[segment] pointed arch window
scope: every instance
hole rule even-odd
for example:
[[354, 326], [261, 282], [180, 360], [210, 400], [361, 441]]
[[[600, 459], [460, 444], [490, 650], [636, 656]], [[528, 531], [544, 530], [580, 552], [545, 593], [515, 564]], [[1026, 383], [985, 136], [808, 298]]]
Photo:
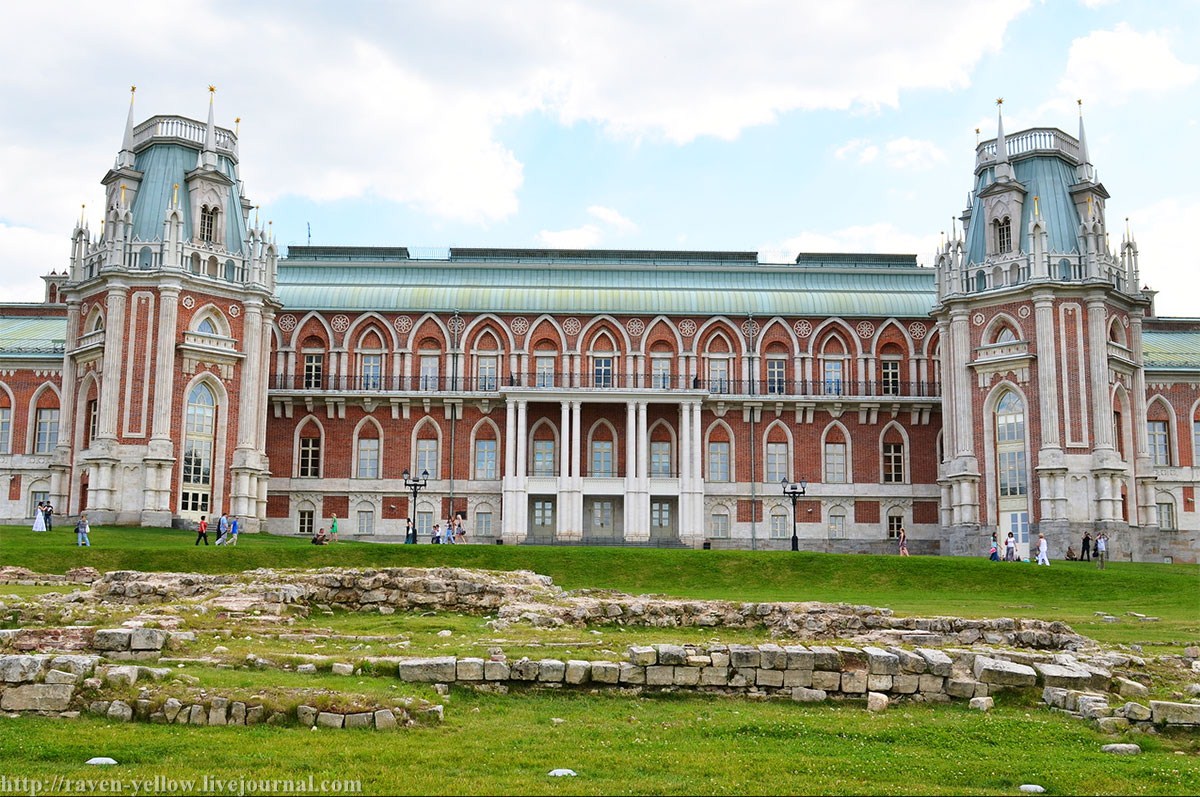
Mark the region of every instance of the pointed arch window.
[[1008, 216], [994, 221], [996, 251], [999, 254], [1006, 254], [1012, 252], [1012, 231], [1011, 220]]
[[197, 326], [196, 331], [200, 333], [215, 336], [219, 334], [217, 329], [211, 318], [204, 318]]
[[1004, 498], [1026, 496], [1028, 492], [1028, 475], [1024, 443], [1025, 437], [1025, 413], [1023, 403], [1016, 393], [1008, 390], [997, 404], [995, 412], [996, 456], [996, 470], [998, 481], [998, 491], [1003, 510]]
[[0, 454], [7, 454], [11, 453], [11, 407], [4, 406], [0, 408]]
[[1147, 424], [1148, 442], [1152, 466], [1171, 466], [1171, 461], [1169, 427], [1168, 420], [1149, 420]]
[[304, 429], [299, 440], [297, 478], [317, 478], [321, 477], [322, 451], [322, 439], [320, 429], [315, 423], [310, 423]]
[[56, 407], [45, 407], [36, 409], [35, 422], [35, 446], [34, 453], [41, 454], [52, 453], [57, 446], [59, 431], [60, 410]]
[[180, 512], [187, 514], [204, 514], [210, 512], [212, 485], [212, 474], [217, 408], [216, 397], [207, 385], [201, 383], [194, 386], [188, 395], [185, 411], [185, 428], [180, 501]]
[[216, 241], [217, 227], [219, 208], [206, 206], [202, 206], [200, 217], [200, 240], [207, 243], [212, 243]]

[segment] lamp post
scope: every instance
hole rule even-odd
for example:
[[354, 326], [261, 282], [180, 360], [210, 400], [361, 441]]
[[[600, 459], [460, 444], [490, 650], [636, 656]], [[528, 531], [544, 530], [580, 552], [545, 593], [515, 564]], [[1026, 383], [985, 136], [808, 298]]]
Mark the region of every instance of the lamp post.
[[783, 494], [791, 498], [793, 509], [793, 531], [791, 543], [791, 551], [798, 551], [797, 518], [797, 507], [799, 499], [806, 495], [807, 481], [802, 479], [799, 483], [790, 482], [786, 477], [781, 480], [781, 485]]
[[[417, 500], [419, 492], [427, 486], [429, 474], [427, 469], [423, 471], [420, 479], [411, 479], [409, 470], [405, 469], [402, 474], [405, 487], [412, 492], [412, 503], [410, 509], [410, 517], [412, 521], [411, 543], [415, 544], [417, 541], [417, 531], [416, 514]], [[406, 536], [406, 543], [410, 542], [407, 534]]]

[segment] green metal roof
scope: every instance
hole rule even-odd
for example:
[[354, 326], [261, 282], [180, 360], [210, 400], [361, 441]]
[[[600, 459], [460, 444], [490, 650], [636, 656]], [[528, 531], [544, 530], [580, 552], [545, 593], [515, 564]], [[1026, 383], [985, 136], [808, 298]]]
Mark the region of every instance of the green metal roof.
[[7, 356], [43, 356], [47, 354], [60, 354], [64, 351], [67, 321], [64, 316], [51, 317], [31, 316], [0, 317], [0, 354]]
[[[133, 220], [132, 235], [144, 241], [153, 241], [162, 239], [164, 215], [176, 195], [175, 184], [180, 185], [177, 194], [184, 222], [184, 239], [194, 238], [189, 194], [185, 176], [195, 168], [199, 150], [179, 144], [159, 142], [141, 150], [136, 157], [136, 169], [144, 175], [132, 208]], [[236, 167], [226, 155], [220, 155], [218, 159], [218, 171], [233, 182], [227, 189], [224, 247], [230, 252], [243, 252], [247, 233], [243, 219]]]
[[[277, 291], [284, 305], [294, 309], [435, 312], [449, 311], [510, 313], [741, 314], [799, 316], [883, 316], [928, 318], [936, 299], [933, 269], [919, 268], [910, 255], [902, 269], [895, 260], [876, 262], [876, 255], [834, 263], [823, 260], [813, 265], [765, 264], [744, 260], [744, 253], [715, 253], [718, 257], [706, 259], [703, 253], [644, 253], [614, 252], [609, 260], [600, 252], [588, 252], [586, 258], [560, 258], [545, 250], [458, 250], [458, 260], [396, 260], [385, 265], [376, 260], [349, 258], [337, 265], [324, 258], [305, 259], [292, 256], [280, 263]], [[466, 252], [479, 259], [462, 259]]]
[[1200, 369], [1200, 330], [1154, 330], [1144, 329], [1142, 334], [1144, 362], [1147, 368], [1187, 368]]

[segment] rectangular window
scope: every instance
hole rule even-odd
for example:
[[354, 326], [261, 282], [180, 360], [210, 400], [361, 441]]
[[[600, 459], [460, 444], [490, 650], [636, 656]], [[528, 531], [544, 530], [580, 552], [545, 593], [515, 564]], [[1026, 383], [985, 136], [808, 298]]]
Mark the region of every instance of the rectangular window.
[[883, 483], [901, 483], [905, 482], [903, 455], [903, 445], [899, 443], [884, 443], [883, 448]]
[[651, 387], [655, 389], [667, 389], [671, 388], [671, 374], [672, 360], [668, 357], [653, 357], [651, 361]]
[[1002, 451], [997, 453], [999, 492], [1000, 497], [1011, 496], [1021, 496], [1027, 494], [1027, 471], [1024, 451]]
[[592, 505], [592, 512], [593, 528], [598, 529], [605, 528], [609, 529], [613, 528], [613, 502], [609, 501], [595, 501]]
[[360, 535], [369, 535], [374, 534], [374, 519], [375, 515], [373, 511], [369, 510], [361, 510], [357, 512], [357, 533]]
[[898, 539], [900, 530], [903, 526], [903, 516], [899, 515], [889, 515], [887, 518], [887, 535], [888, 539]]
[[185, 439], [182, 466], [182, 480], [185, 485], [211, 485], [211, 475], [213, 440], [189, 438]]
[[824, 481], [828, 483], [847, 483], [846, 443], [826, 443], [824, 447]]
[[306, 437], [300, 439], [299, 448], [299, 457], [298, 478], [320, 478], [321, 452], [321, 439], [316, 437]]
[[610, 356], [595, 356], [593, 359], [593, 386], [597, 388], [609, 388], [613, 387], [613, 358]]
[[707, 477], [710, 482], [730, 482], [730, 442], [709, 442], [708, 447], [708, 460]]
[[57, 445], [59, 428], [59, 409], [55, 408], [37, 409], [36, 419], [35, 453], [52, 453]]
[[842, 395], [843, 391], [844, 363], [842, 359], [827, 359], [823, 361], [824, 395]]
[[357, 473], [357, 478], [372, 479], [378, 478], [380, 469], [380, 440], [376, 438], [360, 438], [358, 442]]
[[846, 519], [844, 514], [831, 514], [829, 517], [829, 535], [831, 539], [844, 539], [846, 535], [845, 521]]
[[538, 355], [535, 360], [536, 376], [536, 387], [543, 388], [555, 387], [556, 383], [555, 378], [556, 360], [556, 356]]
[[1195, 467], [1200, 467], [1200, 420], [1193, 420], [1193, 456], [1192, 465]]
[[300, 510], [298, 513], [298, 530], [300, 534], [312, 537], [314, 531], [314, 510]]
[[91, 441], [95, 439], [98, 432], [98, 400], [94, 399], [88, 402], [87, 407], [87, 430], [88, 434], [86, 444], [90, 444]]
[[205, 513], [209, 512], [209, 505], [210, 497], [208, 491], [181, 490], [180, 509], [181, 512], [198, 513]]
[[728, 513], [724, 512], [715, 512], [710, 517], [710, 536], [714, 538], [727, 539], [730, 535], [730, 517]]
[[1012, 252], [1012, 233], [1010, 220], [1006, 219], [997, 223], [997, 240], [998, 252], [1002, 254]]
[[897, 360], [885, 360], [881, 362], [881, 391], [883, 395], [892, 396], [896, 396], [900, 395], [900, 369], [901, 363]]
[[546, 477], [556, 476], [556, 446], [554, 440], [534, 440], [533, 445], [533, 476]]
[[770, 537], [773, 539], [781, 539], [790, 538], [791, 534], [791, 521], [790, 516], [784, 513], [772, 513], [770, 520]]
[[1027, 512], [1010, 513], [1010, 526], [1009, 530], [1014, 534], [1014, 538], [1018, 544], [1028, 544], [1029, 540], [1029, 524]]
[[651, 503], [651, 524], [652, 528], [667, 529], [671, 527], [671, 507], [670, 503], [656, 501]]
[[551, 500], [534, 500], [533, 525], [539, 527], [553, 527], [554, 523], [554, 502]]
[[786, 360], [782, 358], [771, 358], [766, 361], [767, 373], [767, 394], [781, 395], [786, 393]]
[[474, 534], [483, 537], [489, 537], [493, 535], [492, 528], [493, 528], [492, 521], [493, 517], [491, 511], [477, 511], [475, 517]]
[[1174, 504], [1170, 502], [1161, 502], [1157, 504], [1159, 525], [1160, 529], [1166, 531], [1172, 531], [1176, 530], [1176, 526], [1174, 514]]
[[44, 503], [49, 501], [49, 492], [38, 490], [30, 493], [29, 501], [28, 516], [32, 517], [37, 509], [38, 503]]
[[1166, 421], [1152, 421], [1147, 422], [1148, 432], [1148, 443], [1152, 464], [1156, 466], [1167, 466], [1171, 465], [1169, 446], [1168, 425]]
[[435, 391], [439, 389], [439, 377], [440, 355], [422, 355], [420, 358], [420, 390], [427, 391]]
[[482, 391], [494, 391], [498, 389], [498, 358], [495, 356], [479, 356], [477, 363], [477, 390]]
[[593, 441], [592, 450], [591, 477], [613, 477], [615, 473], [613, 466], [613, 443], [609, 441]]
[[768, 443], [766, 447], [765, 472], [765, 482], [770, 483], [778, 483], [789, 477], [788, 448], [787, 443]]
[[664, 441], [650, 443], [650, 476], [655, 477], [669, 477], [672, 475], [671, 464], [671, 446], [670, 442]]
[[497, 440], [488, 439], [475, 441], [475, 478], [479, 480], [493, 480], [497, 478]]
[[428, 471], [430, 479], [438, 479], [439, 466], [438, 440], [434, 439], [422, 439], [417, 441], [415, 473], [423, 473]]
[[724, 358], [713, 358], [708, 361], [709, 381], [709, 393], [722, 394], [730, 392], [729, 377], [729, 361]]
[[4, 407], [0, 409], [0, 454], [7, 454], [11, 453], [11, 408]]
[[324, 358], [324, 353], [304, 353], [303, 388], [307, 390], [314, 390], [321, 389], [323, 384]]
[[996, 414], [997, 429], [996, 433], [998, 442], [1024, 441], [1024, 415], [1022, 411], [1017, 413], [1010, 413]]
[[382, 383], [382, 362], [383, 358], [381, 354], [364, 354], [361, 360], [361, 389], [366, 390], [380, 390]]
[[417, 511], [416, 520], [416, 532], [419, 536], [431, 536], [433, 524], [433, 513], [426, 510]]

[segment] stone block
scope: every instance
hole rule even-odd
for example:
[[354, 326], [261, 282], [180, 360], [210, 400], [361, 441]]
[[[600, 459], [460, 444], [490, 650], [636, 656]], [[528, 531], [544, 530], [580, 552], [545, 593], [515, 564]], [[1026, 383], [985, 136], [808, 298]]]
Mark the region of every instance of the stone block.
[[721, 667], [713, 666], [700, 669], [700, 684], [706, 686], [727, 686], [729, 682], [729, 677], [730, 671], [728, 667]]
[[809, 646], [814, 658], [814, 670], [840, 672], [842, 668], [841, 656], [834, 648], [826, 646]]
[[1049, 663], [1035, 662], [1032, 666], [1041, 677], [1042, 684], [1047, 687], [1059, 687], [1069, 689], [1079, 689], [1086, 688], [1091, 678], [1091, 674], [1082, 668]]
[[227, 724], [229, 699], [221, 697], [215, 697], [210, 700], [209, 708], [208, 723], [211, 726], [222, 726]]
[[856, 670], [854, 671], [846, 671], [841, 674], [841, 692], [848, 694], [861, 694], [867, 692], [867, 674], [865, 670]]
[[45, 674], [44, 682], [48, 684], [73, 684], [78, 681], [79, 676], [73, 673], [61, 670], [51, 669]]
[[1121, 716], [1107, 716], [1096, 718], [1094, 722], [1096, 729], [1103, 733], [1115, 734], [1123, 732], [1129, 729], [1130, 725], [1130, 721], [1126, 718]]
[[1068, 690], [1060, 687], [1044, 687], [1042, 695], [1042, 699], [1044, 703], [1055, 708], [1066, 709], [1069, 694]]
[[946, 681], [945, 692], [952, 697], [966, 699], [974, 697], [976, 681], [957, 678], [951, 678]]
[[318, 713], [316, 720], [316, 726], [330, 728], [342, 728], [345, 720], [345, 716], [339, 713], [322, 711]]
[[757, 668], [742, 668], [736, 669], [730, 668], [728, 683], [729, 687], [741, 689], [753, 685], [756, 676]]
[[354, 667], [352, 664], [344, 662], [334, 662], [331, 666], [331, 672], [333, 675], [346, 676], [352, 676], [354, 672]]
[[757, 668], [760, 663], [760, 654], [757, 647], [746, 645], [729, 645], [730, 665], [735, 668]]
[[521, 681], [536, 681], [540, 673], [540, 666], [538, 662], [524, 657], [510, 665], [510, 679]]
[[28, 684], [19, 686], [11, 686], [5, 689], [0, 697], [0, 709], [7, 711], [63, 711], [68, 709], [74, 688], [72, 684]]
[[565, 669], [564, 680], [567, 684], [577, 685], [586, 683], [590, 680], [591, 670], [591, 663], [583, 660], [567, 660]]
[[868, 660], [867, 656], [861, 649], [849, 646], [836, 646], [835, 649], [841, 657], [841, 668], [843, 672], [852, 671], [868, 672]]
[[813, 670], [808, 669], [789, 669], [784, 672], [784, 687], [811, 687]]
[[911, 674], [920, 674], [926, 672], [927, 666], [924, 658], [916, 654], [899, 647], [891, 646], [886, 650], [897, 657], [901, 672]]
[[873, 712], [882, 712], [886, 710], [890, 701], [887, 696], [881, 693], [872, 691], [867, 693], [867, 710]]
[[231, 703], [229, 709], [228, 724], [233, 725], [245, 725], [247, 708], [245, 702], [237, 701]]
[[207, 713], [202, 705], [192, 705], [189, 710], [188, 715], [188, 724], [197, 725], [207, 725]]
[[900, 664], [899, 657], [894, 654], [880, 648], [867, 646], [862, 649], [867, 656], [868, 662], [868, 673], [875, 675], [894, 675], [900, 673]]
[[591, 664], [591, 680], [596, 683], [609, 684], [615, 684], [620, 683], [621, 667], [618, 663], [607, 661], [593, 661]]
[[485, 681], [506, 681], [510, 679], [511, 675], [511, 669], [507, 662], [489, 660], [484, 662], [483, 668]]
[[166, 631], [161, 629], [143, 627], [130, 630], [130, 650], [160, 650], [164, 647], [168, 636]]
[[70, 672], [85, 678], [93, 672], [99, 661], [99, 657], [94, 655], [60, 655], [53, 657], [50, 661], [50, 668]]
[[245, 724], [249, 726], [259, 724], [263, 722], [266, 716], [266, 707], [262, 705], [249, 706], [246, 711]]
[[318, 712], [315, 707], [305, 705], [301, 705], [296, 708], [297, 720], [301, 726], [310, 727], [315, 724]]
[[973, 667], [974, 678], [981, 682], [1001, 686], [1028, 687], [1037, 686], [1037, 672], [1031, 667], [1025, 665], [984, 656], [975, 656]]
[[699, 684], [700, 680], [701, 668], [690, 666], [675, 666], [673, 676], [673, 684], [680, 686], [694, 686]]
[[110, 705], [106, 715], [109, 719], [120, 722], [128, 722], [132, 720], [134, 713], [133, 708], [123, 701], [119, 700], [114, 700]]
[[667, 665], [653, 665], [645, 667], [645, 683], [649, 686], [661, 686], [673, 684], [674, 672], [675, 667]]
[[787, 654], [787, 668], [801, 670], [814, 670], [814, 656], [811, 650], [803, 646], [795, 645], [783, 647]]
[[1150, 708], [1142, 704], [1132, 701], [1125, 704], [1119, 711], [1123, 716], [1132, 721], [1150, 721], [1152, 718], [1152, 713]]
[[163, 705], [162, 710], [168, 723], [174, 722], [183, 707], [181, 702], [177, 699], [173, 697], [166, 699]]
[[885, 674], [876, 674], [868, 672], [867, 677], [867, 690], [870, 692], [886, 692], [893, 691], [894, 676]]
[[842, 675], [840, 672], [820, 670], [814, 670], [812, 674], [812, 688], [825, 691], [838, 691], [840, 688]]
[[148, 699], [136, 699], [133, 709], [134, 711], [134, 717], [140, 720], [148, 721], [151, 711], [151, 701]]
[[969, 708], [975, 710], [986, 712], [991, 711], [994, 707], [994, 701], [992, 697], [973, 697], [969, 703]]
[[784, 678], [784, 671], [782, 670], [760, 668], [756, 670], [755, 685], [762, 687], [769, 687], [778, 688], [783, 686]]
[[305, 663], [297, 666], [296, 671], [301, 674], [314, 674], [318, 671], [316, 665], [312, 663]]
[[128, 629], [98, 629], [95, 633], [93, 640], [93, 646], [96, 650], [105, 651], [124, 651], [130, 649], [132, 631]]
[[788, 664], [788, 656], [784, 648], [779, 645], [768, 643], [758, 645], [760, 660], [759, 667], [763, 669], [776, 670], [783, 670], [787, 668]]
[[665, 644], [653, 645], [657, 652], [656, 663], [659, 665], [669, 665], [673, 666], [686, 665], [687, 653], [684, 647], [679, 645]]
[[476, 656], [457, 659], [456, 668], [456, 681], [476, 682], [485, 680], [485, 660]]
[[640, 666], [645, 666], [657, 664], [658, 656], [657, 650], [652, 646], [630, 646], [627, 651], [629, 663]]
[[24, 683], [36, 681], [40, 676], [43, 669], [48, 663], [46, 657], [30, 655], [9, 655], [0, 657], [0, 680], [9, 683]]
[[566, 666], [563, 661], [552, 659], [543, 659], [538, 662], [538, 681], [549, 683], [563, 683], [565, 676], [565, 670]]
[[632, 664], [627, 662], [620, 663], [620, 673], [619, 682], [625, 684], [646, 684], [646, 667]]
[[690, 667], [695, 667], [697, 668], [711, 666], [712, 664], [712, 660], [711, 656], [705, 655], [690, 655], [686, 657], [685, 664]]
[[1077, 698], [1076, 705], [1076, 709], [1080, 716], [1086, 719], [1093, 719], [1112, 715], [1112, 710], [1103, 696], [1082, 695]]
[[723, 668], [728, 668], [730, 665], [730, 656], [727, 650], [711, 650], [709, 654], [712, 662], [712, 667]]
[[353, 728], [373, 728], [373, 712], [359, 712], [345, 715], [344, 727], [348, 729]]
[[1133, 680], [1118, 676], [1113, 680], [1117, 693], [1123, 697], [1130, 698], [1144, 698], [1149, 696], [1149, 688]]
[[977, 682], [975, 685], [974, 696], [976, 698], [989, 696], [993, 690], [998, 690], [1002, 687], [991, 687], [986, 684]]
[[397, 728], [397, 720], [392, 710], [388, 709], [382, 709], [374, 712], [373, 716], [375, 728], [379, 730], [388, 730]]
[[1152, 714], [1152, 720], [1155, 724], [1182, 725], [1200, 725], [1200, 704], [1183, 703], [1164, 701], [1150, 701], [1150, 707]]
[[456, 659], [452, 656], [439, 657], [415, 658], [402, 659], [398, 664], [397, 674], [400, 680], [412, 682], [441, 683], [448, 683], [456, 681]]
[[920, 683], [920, 675], [909, 673], [902, 673], [892, 677], [892, 685], [891, 692], [898, 694], [912, 694], [918, 691]]
[[945, 690], [945, 678], [940, 676], [927, 673], [918, 675], [919, 683], [918, 691], [923, 694], [929, 695], [936, 694], [942, 694]]
[[824, 690], [801, 687], [795, 687], [792, 691], [792, 700], [799, 702], [820, 702], [827, 699], [827, 694]]
[[104, 674], [106, 683], [114, 685], [131, 685], [135, 684], [138, 678], [138, 668], [134, 665], [120, 665], [118, 666], [111, 666], [107, 668]]
[[951, 675], [953, 663], [949, 656], [941, 650], [930, 648], [916, 648], [915, 653], [923, 658], [926, 664], [927, 672], [933, 675], [947, 677]]

